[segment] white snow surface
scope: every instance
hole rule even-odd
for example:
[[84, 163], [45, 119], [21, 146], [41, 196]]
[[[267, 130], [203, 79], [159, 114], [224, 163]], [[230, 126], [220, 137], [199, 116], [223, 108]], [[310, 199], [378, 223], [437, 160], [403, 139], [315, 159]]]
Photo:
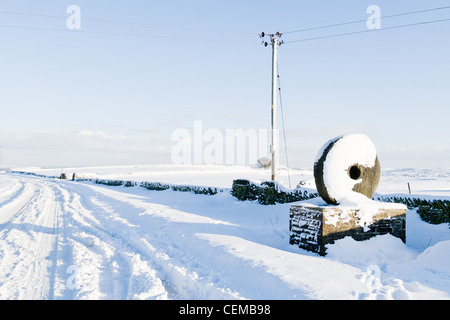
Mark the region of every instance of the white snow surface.
[[338, 206], [327, 204], [324, 200], [319, 197], [306, 201], [300, 201], [303, 205], [307, 204], [308, 207], [336, 207], [341, 210], [341, 214], [338, 216], [328, 215], [326, 223], [336, 226], [338, 221], [348, 222], [351, 217], [351, 212], [357, 209], [357, 215], [359, 219], [358, 224], [362, 227], [368, 230], [369, 225], [373, 222], [373, 216], [378, 213], [379, 213], [380, 209], [393, 209], [408, 210], [405, 205], [398, 203], [390, 203], [371, 200], [362, 194], [356, 193], [348, 198], [343, 199], [344, 201]]
[[[190, 299], [345, 299], [450, 299], [450, 230], [447, 224], [433, 225], [422, 222], [414, 210], [407, 212], [407, 243], [387, 234], [360, 242], [345, 238], [329, 246], [325, 258], [289, 245], [289, 204], [263, 206], [254, 201], [240, 202], [225, 191], [212, 196], [172, 191], [150, 191], [140, 187], [110, 187], [87, 182], [77, 182], [6, 172], [0, 172], [0, 299]], [[233, 178], [249, 178], [256, 181], [270, 178], [270, 170], [244, 167], [200, 166], [129, 166], [125, 167], [64, 168], [64, 172], [99, 178], [173, 183], [230, 188]], [[389, 169], [383, 172], [379, 191], [407, 193], [406, 181], [424, 197], [450, 199], [450, 170]], [[290, 169], [292, 184], [301, 180], [306, 187], [313, 187], [312, 170]], [[14, 168], [18, 170], [48, 175], [59, 175], [62, 169]], [[280, 178], [287, 180], [286, 170], [280, 172]]]
[[367, 167], [374, 167], [377, 155], [376, 148], [370, 139], [365, 135], [356, 133], [342, 136], [333, 139], [329, 141], [322, 147], [317, 156], [316, 163], [327, 147], [334, 142], [334, 146], [329, 151], [323, 165], [323, 180], [329, 195], [339, 203], [344, 204], [349, 201], [352, 202], [359, 202], [361, 199], [360, 194], [353, 191], [354, 186], [362, 181], [362, 179], [353, 180], [348, 173], [348, 168], [354, 164], [358, 164]]

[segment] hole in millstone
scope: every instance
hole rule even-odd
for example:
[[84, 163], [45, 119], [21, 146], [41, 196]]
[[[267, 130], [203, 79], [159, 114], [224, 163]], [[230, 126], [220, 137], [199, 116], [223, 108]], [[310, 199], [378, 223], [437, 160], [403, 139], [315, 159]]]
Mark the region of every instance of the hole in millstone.
[[358, 180], [360, 178], [361, 174], [361, 170], [356, 166], [351, 166], [349, 170], [349, 174], [350, 178], [354, 180]]

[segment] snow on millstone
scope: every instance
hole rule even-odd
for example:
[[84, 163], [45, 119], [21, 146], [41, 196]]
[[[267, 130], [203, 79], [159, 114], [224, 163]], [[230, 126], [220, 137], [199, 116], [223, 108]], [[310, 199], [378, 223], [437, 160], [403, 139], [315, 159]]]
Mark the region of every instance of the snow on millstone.
[[354, 202], [358, 202], [362, 200], [361, 194], [369, 198], [374, 194], [378, 186], [380, 175], [380, 166], [375, 146], [369, 138], [363, 134], [348, 134], [333, 139], [327, 142], [320, 150], [316, 158], [314, 166], [314, 174], [317, 190], [323, 199], [329, 204], [340, 204], [348, 200]]

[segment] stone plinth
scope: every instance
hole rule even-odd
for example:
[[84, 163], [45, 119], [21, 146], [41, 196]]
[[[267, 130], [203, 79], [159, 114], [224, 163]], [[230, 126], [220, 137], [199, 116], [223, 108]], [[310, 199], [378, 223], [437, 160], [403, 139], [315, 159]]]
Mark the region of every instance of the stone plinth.
[[403, 205], [397, 204], [379, 203], [374, 201], [373, 204], [363, 207], [323, 205], [316, 205], [304, 203], [296, 204], [292, 204], [290, 208], [290, 244], [297, 245], [301, 248], [318, 253], [322, 255], [326, 255], [326, 249], [325, 245], [334, 243], [334, 241], [349, 236], [358, 241], [365, 240], [377, 235], [391, 234], [406, 243], [406, 214], [407, 208]]

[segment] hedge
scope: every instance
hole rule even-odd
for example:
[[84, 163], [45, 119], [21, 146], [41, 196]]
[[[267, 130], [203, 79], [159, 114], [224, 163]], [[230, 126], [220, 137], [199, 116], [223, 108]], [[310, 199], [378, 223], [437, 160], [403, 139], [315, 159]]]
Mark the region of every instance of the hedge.
[[431, 224], [450, 223], [450, 200], [440, 200], [442, 199], [427, 200], [418, 198], [404, 197], [391, 196], [385, 197], [378, 197], [377, 200], [387, 202], [401, 203], [407, 206], [410, 210], [417, 209], [417, 212], [423, 221], [427, 222]]
[[263, 205], [272, 205], [278, 203], [288, 203], [298, 201], [306, 200], [318, 197], [319, 193], [314, 193], [307, 190], [303, 190], [299, 188], [292, 190], [284, 190], [277, 182], [271, 181], [267, 181], [257, 184], [248, 180], [239, 179], [233, 181], [231, 194], [238, 199], [243, 201], [248, 200], [256, 200]]
[[164, 183], [156, 182], [140, 182], [140, 183], [132, 181], [114, 180], [96, 179], [93, 181], [97, 184], [112, 186], [119, 186], [130, 187], [139, 186], [149, 190], [159, 191], [170, 190], [184, 192], [191, 192], [196, 194], [213, 195], [223, 191], [224, 189], [212, 187], [195, 186], [185, 185], [176, 185]]

